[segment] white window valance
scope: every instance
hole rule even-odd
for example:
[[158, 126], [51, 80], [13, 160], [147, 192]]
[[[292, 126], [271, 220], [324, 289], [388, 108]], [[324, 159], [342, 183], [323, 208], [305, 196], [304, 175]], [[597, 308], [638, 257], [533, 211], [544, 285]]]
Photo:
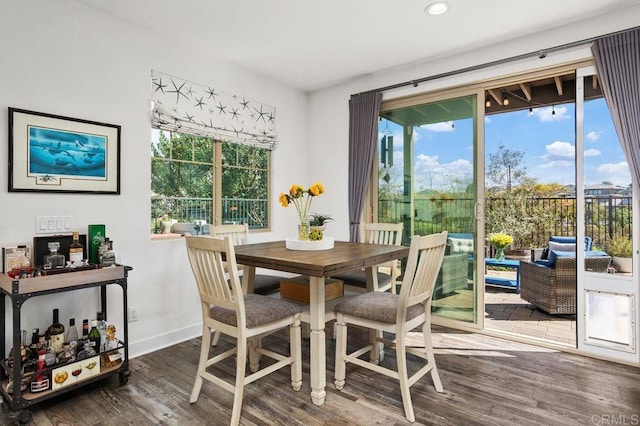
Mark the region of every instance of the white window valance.
[[152, 69], [152, 126], [165, 130], [205, 136], [229, 142], [274, 150], [277, 143], [275, 128], [275, 107], [251, 100], [247, 98], [162, 73]]

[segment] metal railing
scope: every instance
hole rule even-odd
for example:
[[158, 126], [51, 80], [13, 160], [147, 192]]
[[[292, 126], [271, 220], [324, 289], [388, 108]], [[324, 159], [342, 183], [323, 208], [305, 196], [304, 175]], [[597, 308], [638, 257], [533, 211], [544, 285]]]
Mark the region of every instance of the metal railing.
[[[160, 233], [162, 220], [174, 220], [178, 222], [191, 223], [197, 220], [206, 220], [208, 224], [214, 223], [214, 208], [212, 198], [168, 197], [159, 196], [151, 198], [151, 233]], [[226, 197], [221, 199], [222, 205], [222, 223], [248, 223], [251, 229], [264, 228], [268, 227], [268, 199], [253, 199], [231, 198]]]
[[[418, 199], [413, 201], [413, 212], [407, 212], [405, 203], [400, 200], [378, 200], [379, 220], [385, 222], [396, 222], [403, 221], [406, 225], [413, 218], [413, 232], [422, 235], [444, 231], [466, 233], [474, 231], [474, 200], [466, 198], [450, 199], [435, 199]], [[606, 197], [587, 197], [585, 209], [585, 234], [592, 238], [594, 246], [601, 249], [605, 247], [607, 240], [615, 236], [630, 237], [632, 232], [632, 198], [628, 196], [619, 196], [611, 195]], [[577, 227], [575, 212], [575, 198], [535, 198], [528, 200], [530, 211], [538, 211], [543, 208], [552, 219], [532, 232], [530, 240], [533, 246], [545, 247], [551, 235], [566, 236], [575, 236]], [[488, 211], [497, 203], [503, 203], [505, 199], [487, 198], [484, 205]]]

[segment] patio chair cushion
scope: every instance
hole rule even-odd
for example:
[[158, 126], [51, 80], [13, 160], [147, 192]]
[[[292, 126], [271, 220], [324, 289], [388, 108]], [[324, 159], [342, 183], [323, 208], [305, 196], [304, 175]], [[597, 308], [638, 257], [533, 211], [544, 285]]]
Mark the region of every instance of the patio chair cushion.
[[[546, 264], [538, 261], [534, 262], [540, 264], [550, 267], [554, 267], [558, 257], [576, 257], [575, 251], [571, 252], [559, 251], [551, 250], [549, 258]], [[608, 257], [607, 253], [600, 251], [585, 251], [585, 257]]]
[[560, 257], [576, 257], [575, 251], [571, 252], [572, 251], [566, 251], [550, 250], [549, 255], [548, 262], [547, 266], [553, 268], [555, 267], [557, 258]]
[[548, 243], [549, 251], [549, 252], [553, 251], [568, 252], [575, 252], [576, 250], [576, 243], [564, 243], [551, 241]]
[[[571, 243], [575, 244], [576, 242], [576, 237], [570, 236], [551, 236], [550, 238], [550, 242], [567, 243]], [[591, 237], [585, 237], [584, 239], [585, 247], [585, 251], [590, 251], [592, 247], [592, 241]]]
[[454, 238], [448, 237], [448, 244], [450, 247], [450, 254], [473, 253], [474, 247], [473, 238]]
[[[244, 296], [247, 327], [252, 328], [277, 321], [296, 314], [302, 312], [301, 306], [287, 301], [255, 294], [249, 294]], [[213, 319], [232, 326], [237, 326], [237, 312], [234, 310], [223, 308], [216, 306], [212, 306], [210, 310], [210, 315]]]

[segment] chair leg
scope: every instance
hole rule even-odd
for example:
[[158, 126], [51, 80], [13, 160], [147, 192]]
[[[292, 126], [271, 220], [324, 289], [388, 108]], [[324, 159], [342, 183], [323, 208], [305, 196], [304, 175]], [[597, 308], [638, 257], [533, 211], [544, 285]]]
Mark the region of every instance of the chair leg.
[[410, 422], [414, 422], [415, 420], [410, 391], [410, 387], [408, 377], [405, 335], [398, 335], [396, 338], [396, 358], [398, 369], [398, 376], [402, 399], [406, 417]]
[[376, 364], [380, 364], [384, 359], [384, 344], [377, 339], [383, 337], [383, 332], [380, 330], [370, 329], [369, 333], [369, 337], [370, 343], [372, 347], [370, 354], [370, 362]]
[[341, 390], [344, 388], [345, 380], [346, 363], [343, 357], [346, 355], [347, 343], [347, 327], [344, 322], [343, 314], [338, 314], [336, 322], [336, 343], [335, 366], [335, 379], [334, 383], [337, 390]]
[[289, 328], [290, 340], [290, 356], [292, 357], [293, 361], [291, 365], [291, 384], [294, 391], [298, 391], [301, 389], [302, 381], [302, 370], [301, 347], [301, 329], [299, 319]]
[[242, 406], [245, 381], [245, 377], [247, 358], [247, 339], [243, 336], [239, 336], [237, 343], [237, 351], [236, 376], [234, 394], [234, 400], [230, 425], [238, 425], [239, 423]]
[[206, 366], [208, 359], [209, 351], [211, 343], [211, 334], [213, 330], [207, 326], [203, 324], [203, 329], [199, 362], [195, 380], [190, 398], [190, 403], [194, 403], [197, 402], [202, 385], [203, 382], [202, 375], [206, 370]]
[[428, 363], [432, 366], [431, 375], [436, 391], [440, 393], [444, 392], [437, 368], [434, 354], [431, 331], [431, 322], [430, 315], [427, 315], [422, 331], [427, 359]]
[[254, 336], [249, 338], [248, 344], [249, 366], [251, 373], [258, 371], [259, 367], [259, 363], [261, 356], [256, 349], [261, 347], [261, 336]]
[[212, 342], [212, 346], [217, 346], [219, 341], [220, 335], [221, 334], [220, 331], [216, 330], [212, 330], [212, 331], [214, 334]]

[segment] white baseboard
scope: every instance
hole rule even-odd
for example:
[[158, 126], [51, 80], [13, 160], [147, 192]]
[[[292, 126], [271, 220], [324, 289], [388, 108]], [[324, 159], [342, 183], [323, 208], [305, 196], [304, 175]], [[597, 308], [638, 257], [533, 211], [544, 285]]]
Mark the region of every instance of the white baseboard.
[[202, 333], [202, 324], [200, 323], [179, 329], [137, 341], [133, 341], [129, 343], [129, 359], [147, 354], [197, 337], [200, 337]]

